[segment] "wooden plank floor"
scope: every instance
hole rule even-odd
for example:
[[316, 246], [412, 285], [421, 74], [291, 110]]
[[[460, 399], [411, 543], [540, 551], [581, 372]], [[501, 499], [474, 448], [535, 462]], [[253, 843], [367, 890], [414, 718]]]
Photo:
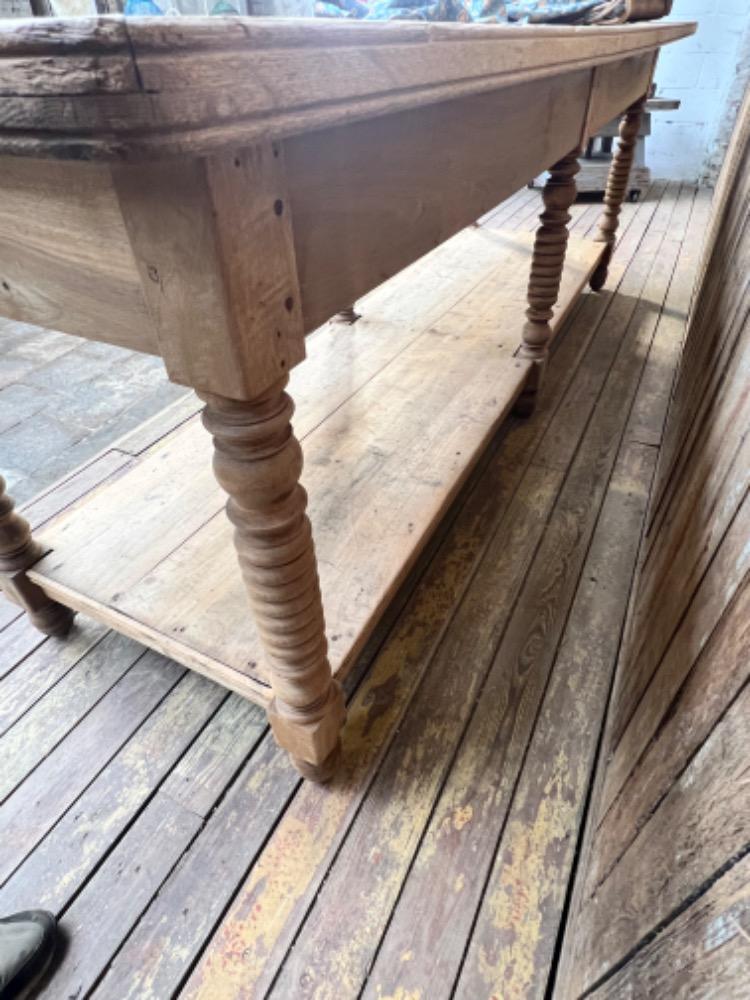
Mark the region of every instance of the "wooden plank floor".
[[[552, 988], [557, 945], [625, 611], [701, 236], [707, 221], [709, 194], [683, 185], [655, 183], [638, 204], [624, 206], [621, 238], [605, 293], [584, 295], [557, 341], [539, 409], [530, 421], [506, 421], [347, 681], [349, 712], [341, 773], [327, 789], [301, 782], [271, 740], [261, 710], [152, 652], [81, 617], [71, 639], [45, 641], [5, 603], [0, 614], [0, 911], [43, 905], [59, 914], [66, 947], [42, 994], [51, 998], [231, 998], [419, 1000], [544, 997]], [[197, 408], [187, 395], [101, 454], [65, 484], [71, 502], [104, 473], [122, 466]], [[19, 458], [0, 434], [0, 464], [43, 487], [46, 463], [34, 466], [21, 441], [34, 445], [34, 412], [13, 430]], [[483, 220], [483, 225], [523, 230], [534, 227], [539, 193], [523, 190]], [[601, 206], [583, 203], [575, 206], [573, 229], [584, 236], [596, 222]], [[50, 500], [44, 492], [26, 511], [33, 520], [43, 520]]]

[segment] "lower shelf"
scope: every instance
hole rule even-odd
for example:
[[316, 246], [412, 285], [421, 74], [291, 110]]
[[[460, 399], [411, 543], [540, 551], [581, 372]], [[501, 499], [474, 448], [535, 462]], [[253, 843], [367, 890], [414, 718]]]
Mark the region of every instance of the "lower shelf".
[[[513, 356], [521, 339], [532, 236], [473, 228], [462, 232], [361, 300], [356, 307], [362, 316], [353, 326], [331, 322], [308, 338], [308, 359], [293, 372], [290, 392], [298, 405], [294, 423], [305, 453], [303, 483], [308, 491], [334, 672], [341, 678], [350, 668], [394, 592], [406, 576], [434, 528], [523, 386], [529, 364]], [[264, 705], [270, 699], [258, 639], [251, 620], [223, 507], [224, 496], [211, 475], [211, 441], [196, 417], [161, 440], [114, 477], [98, 485], [46, 525], [39, 539], [49, 552], [29, 573], [50, 595]], [[571, 238], [554, 325], [557, 329], [599, 259], [602, 245]]]

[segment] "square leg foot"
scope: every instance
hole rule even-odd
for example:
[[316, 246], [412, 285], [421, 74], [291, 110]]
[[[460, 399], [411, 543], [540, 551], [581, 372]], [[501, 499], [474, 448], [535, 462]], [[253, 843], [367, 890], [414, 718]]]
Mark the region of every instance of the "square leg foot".
[[330, 688], [329, 696], [324, 705], [314, 710], [309, 720], [302, 715], [294, 717], [285, 712], [280, 712], [275, 699], [268, 708], [268, 718], [277, 743], [289, 752], [295, 767], [305, 777], [318, 781], [328, 781], [333, 774], [340, 752], [340, 732], [346, 717], [346, 710], [340, 683], [333, 681]]

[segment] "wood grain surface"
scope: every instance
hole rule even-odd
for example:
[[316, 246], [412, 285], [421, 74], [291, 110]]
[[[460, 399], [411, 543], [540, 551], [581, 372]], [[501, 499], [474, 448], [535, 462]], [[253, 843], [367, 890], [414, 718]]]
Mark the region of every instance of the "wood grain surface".
[[393, 23], [383, 24], [241, 18], [163, 18], [158, 22], [104, 17], [66, 21], [50, 19], [5, 23], [0, 31], [0, 53], [4, 97], [0, 119], [0, 152], [64, 158], [133, 158], [171, 153], [199, 155], [220, 147], [240, 146], [498, 89], [532, 79], [554, 76], [651, 52], [696, 30], [692, 23], [639, 24], [611, 27], [525, 26]]
[[[690, 186], [654, 185], [638, 204], [625, 204], [610, 273], [611, 291], [580, 296], [553, 342], [545, 387], [532, 420], [504, 422], [444, 518], [382, 629], [375, 633], [346, 680], [350, 719], [344, 733], [342, 771], [325, 790], [300, 781], [275, 745], [258, 708], [151, 653], [80, 616], [69, 649], [30, 630], [0, 603], [0, 695], [16, 787], [0, 807], [4, 911], [36, 904], [42, 884], [47, 904], [75, 940], [39, 993], [159, 1000], [166, 996], [260, 997], [290, 982], [300, 991], [292, 973], [323, 970], [311, 944], [337, 932], [321, 900], [329, 882], [347, 886], [335, 901], [339, 916], [362, 909], [359, 892], [378, 912], [367, 924], [369, 941], [352, 924], [353, 956], [318, 986], [343, 1000], [376, 992], [377, 980], [444, 1000], [458, 992], [543, 998], [551, 990], [550, 975], [606, 697], [621, 632], [628, 582], [664, 414], [664, 386], [670, 384], [685, 323], [670, 299], [705, 227], [704, 201]], [[98, 476], [112, 484], [192, 417], [198, 402], [190, 395], [62, 480], [23, 512], [33, 524], [43, 523], [91, 490]], [[719, 901], [699, 925], [710, 929], [701, 967], [728, 991], [721, 951], [741, 961], [742, 895], [721, 877], [714, 882]], [[427, 314], [436, 287], [451, 296], [487, 266], [475, 247], [432, 273], [415, 311], [442, 329], [440, 314]], [[439, 932], [446, 912], [455, 920], [455, 936], [441, 961], [450, 974], [431, 978], [434, 947], [397, 948], [430, 909]], [[478, 283], [460, 302], [457, 293], [447, 329], [463, 331], [472, 320], [492, 330], [495, 288]], [[483, 219], [483, 230], [534, 229], [539, 194], [524, 190]], [[571, 207], [573, 235], [590, 235], [600, 207], [580, 203]], [[408, 297], [384, 291], [379, 307], [391, 337]], [[669, 929], [651, 942], [659, 947], [659, 985], [670, 968]], [[462, 857], [463, 885], [430, 865], [428, 844], [451, 872]], [[357, 332], [366, 317], [340, 329], [352, 339], [352, 354], [372, 339]], [[102, 697], [85, 700], [85, 674]], [[680, 968], [689, 976], [690, 950], [683, 948]], [[356, 850], [375, 842], [382, 858]], [[334, 367], [326, 387], [342, 385]], [[453, 693], [461, 724], [450, 718]], [[393, 831], [393, 839], [378, 840], [374, 831]], [[410, 968], [425, 970], [425, 989]], [[335, 873], [345, 863], [353, 883]], [[437, 870], [434, 886], [419, 873]], [[514, 734], [505, 756], [503, 732]], [[513, 886], [513, 908], [502, 904]], [[44, 742], [48, 725], [58, 742]], [[501, 705], [492, 694], [510, 692]]]
[[[750, 347], [748, 264], [750, 251], [750, 99], [745, 101], [715, 200], [702, 262], [691, 261], [698, 278], [680, 368], [675, 382], [639, 563], [621, 661], [618, 667], [577, 881], [571, 903], [571, 921], [558, 979], [559, 997], [641, 995], [742, 996], [748, 980], [746, 855], [750, 849], [750, 835], [746, 749], [750, 738], [748, 672], [748, 602], [750, 515], [748, 442]], [[674, 281], [672, 307], [685, 315], [690, 303], [690, 284]]]
[[[332, 323], [311, 339], [308, 361], [295, 371], [290, 390], [297, 403], [296, 432], [303, 443], [306, 464], [301, 481], [308, 491], [334, 674], [344, 677], [388, 601], [522, 386], [528, 364], [513, 357], [514, 342], [503, 331], [516, 329], [524, 307], [529, 238], [469, 229], [360, 303], [362, 316], [353, 329]], [[125, 472], [76, 502], [39, 535], [54, 553], [33, 568], [34, 579], [73, 605], [263, 703], [269, 699], [260, 650], [237, 568], [228, 525], [222, 515], [223, 497], [211, 474], [210, 439], [195, 421], [174, 432]], [[554, 325], [557, 329], [597, 259], [591, 243], [572, 240]], [[144, 503], [144, 516], [133, 514]]]

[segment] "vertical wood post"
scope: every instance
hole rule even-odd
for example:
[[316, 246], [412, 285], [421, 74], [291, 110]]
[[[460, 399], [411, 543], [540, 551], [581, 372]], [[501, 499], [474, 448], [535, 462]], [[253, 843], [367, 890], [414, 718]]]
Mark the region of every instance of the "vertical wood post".
[[13, 501], [6, 491], [5, 481], [0, 475], [0, 588], [14, 601], [26, 610], [33, 624], [41, 631], [49, 635], [60, 637], [69, 632], [75, 612], [48, 597], [40, 587], [27, 578], [25, 571], [44, 554], [39, 545], [33, 540], [28, 522], [15, 512]]
[[333, 679], [328, 659], [324, 619], [311, 526], [306, 514], [307, 496], [299, 482], [303, 461], [301, 448], [290, 424], [294, 406], [285, 390], [289, 377], [284, 377], [253, 401], [239, 401], [201, 392], [206, 405], [202, 421], [215, 440], [214, 469], [218, 481], [228, 494], [227, 514], [234, 527], [234, 539], [239, 563], [264, 650], [274, 699], [267, 713], [277, 742], [290, 752], [295, 766], [306, 777], [322, 782], [331, 778], [340, 748], [340, 730], [346, 714], [340, 685]]
[[621, 207], [627, 192], [632, 164], [643, 111], [648, 96], [644, 95], [627, 109], [620, 122], [618, 147], [612, 159], [609, 171], [604, 199], [604, 211], [594, 241], [606, 243], [602, 257], [591, 277], [589, 283], [592, 290], [599, 291], [606, 281], [609, 267], [615, 243]]
[[552, 166], [542, 194], [545, 208], [540, 217], [541, 224], [536, 233], [527, 295], [528, 305], [518, 356], [534, 362], [526, 384], [516, 403], [515, 412], [524, 417], [532, 413], [547, 357], [551, 331], [550, 322], [559, 291], [568, 238], [569, 209], [576, 197], [575, 174], [581, 169], [578, 161], [579, 149], [575, 149]]

